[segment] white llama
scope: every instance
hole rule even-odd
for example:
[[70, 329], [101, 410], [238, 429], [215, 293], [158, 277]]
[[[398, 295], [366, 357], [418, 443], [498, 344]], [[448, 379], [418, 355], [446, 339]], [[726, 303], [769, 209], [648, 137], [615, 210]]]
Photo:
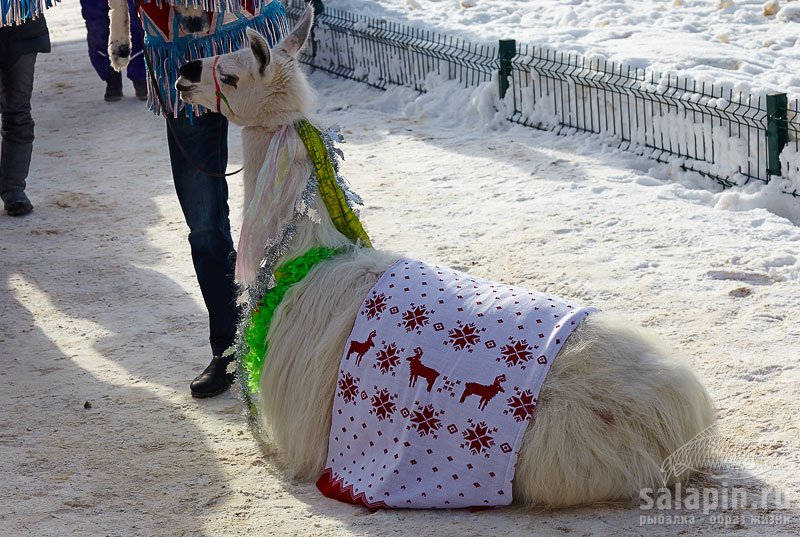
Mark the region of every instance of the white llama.
[[[559, 507], [636, 498], [641, 488], [661, 486], [660, 466], [663, 460], [716, 420], [710, 396], [693, 371], [641, 331], [604, 313], [596, 313], [584, 319], [559, 352], [541, 389], [535, 416], [525, 432], [513, 482], [514, 501], [523, 505]], [[356, 246], [335, 228], [317, 191], [317, 214], [300, 222], [281, 260], [293, 259], [316, 247], [342, 248], [346, 251], [319, 264], [289, 290], [276, 310], [268, 333], [269, 353], [260, 378], [259, 417], [282, 454], [288, 474], [295, 479], [315, 480], [325, 466], [340, 360], [360, 306], [374, 284], [400, 256], [386, 251]], [[249, 208], [264, 157], [276, 133], [314, 111], [313, 95], [296, 59], [309, 34], [313, 15], [309, 8], [292, 32], [271, 50], [263, 36], [249, 31], [250, 48], [185, 64], [176, 85], [184, 101], [219, 111], [243, 128], [245, 207]], [[290, 218], [313, 170], [308, 153], [295, 128], [289, 128], [286, 142], [290, 171], [265, 199], [266, 229], [253, 230], [261, 246], [282, 233], [281, 224]], [[244, 286], [253, 284], [260, 259], [241, 255], [237, 275]]]

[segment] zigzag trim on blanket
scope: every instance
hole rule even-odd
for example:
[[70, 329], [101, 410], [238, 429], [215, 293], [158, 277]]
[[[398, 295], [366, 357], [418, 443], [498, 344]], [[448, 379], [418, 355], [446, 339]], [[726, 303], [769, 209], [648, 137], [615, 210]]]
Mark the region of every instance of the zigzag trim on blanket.
[[331, 469], [326, 468], [316, 483], [317, 487], [324, 496], [351, 504], [364, 506], [374, 511], [387, 507], [385, 503], [381, 501], [371, 503], [367, 501], [365, 493], [353, 494], [353, 486], [349, 485], [345, 487], [342, 486], [344, 481], [341, 477], [334, 475]]
[[225, 25], [212, 35], [201, 37], [186, 36], [178, 38], [170, 42], [155, 37], [147, 27], [152, 24], [145, 16], [145, 40], [148, 61], [152, 62], [158, 83], [158, 89], [164, 97], [167, 110], [162, 112], [151, 81], [148, 76], [148, 107], [157, 115], [170, 115], [177, 117], [182, 114], [189, 116], [199, 116], [206, 112], [206, 108], [181, 102], [174, 84], [178, 77], [178, 69], [184, 64], [192, 60], [219, 55], [238, 50], [247, 45], [246, 29], [250, 27], [262, 34], [272, 46], [284, 35], [288, 34], [288, 21], [283, 7], [277, 0], [273, 0], [252, 19], [243, 17], [236, 21]]
[[12, 26], [19, 25], [28, 20], [36, 19], [47, 9], [51, 7], [61, 0], [0, 0], [0, 27]]

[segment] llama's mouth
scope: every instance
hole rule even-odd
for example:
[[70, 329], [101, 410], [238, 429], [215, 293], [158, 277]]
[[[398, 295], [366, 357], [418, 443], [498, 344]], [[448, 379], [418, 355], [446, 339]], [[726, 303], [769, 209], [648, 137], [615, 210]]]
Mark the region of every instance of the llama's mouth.
[[179, 93], [180, 98], [184, 101], [191, 102], [191, 98], [193, 94], [196, 87], [194, 84], [187, 84], [183, 83], [183, 81], [179, 79], [175, 86]]

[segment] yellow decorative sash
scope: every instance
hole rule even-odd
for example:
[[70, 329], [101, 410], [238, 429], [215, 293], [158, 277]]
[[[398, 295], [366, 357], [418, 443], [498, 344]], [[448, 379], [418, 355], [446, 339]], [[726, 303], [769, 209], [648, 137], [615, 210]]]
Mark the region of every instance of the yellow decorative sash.
[[319, 131], [307, 120], [303, 119], [295, 123], [295, 127], [308, 152], [313, 164], [318, 183], [318, 188], [322, 199], [337, 230], [355, 243], [359, 243], [364, 247], [371, 248], [372, 244], [355, 213], [347, 203], [345, 195], [336, 180], [335, 171], [326, 146]]

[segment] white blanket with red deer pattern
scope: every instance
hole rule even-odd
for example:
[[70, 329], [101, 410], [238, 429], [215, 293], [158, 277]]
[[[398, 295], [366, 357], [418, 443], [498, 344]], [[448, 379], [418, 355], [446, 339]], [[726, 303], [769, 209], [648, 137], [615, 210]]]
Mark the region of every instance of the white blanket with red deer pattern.
[[510, 504], [516, 460], [526, 426], [536, 407], [538, 394], [555, 356], [576, 326], [595, 309], [582, 307], [554, 297], [470, 277], [464, 273], [403, 258], [387, 270], [365, 298], [342, 356], [334, 403], [326, 469], [316, 485], [327, 496], [368, 507], [447, 508], [496, 506]]

